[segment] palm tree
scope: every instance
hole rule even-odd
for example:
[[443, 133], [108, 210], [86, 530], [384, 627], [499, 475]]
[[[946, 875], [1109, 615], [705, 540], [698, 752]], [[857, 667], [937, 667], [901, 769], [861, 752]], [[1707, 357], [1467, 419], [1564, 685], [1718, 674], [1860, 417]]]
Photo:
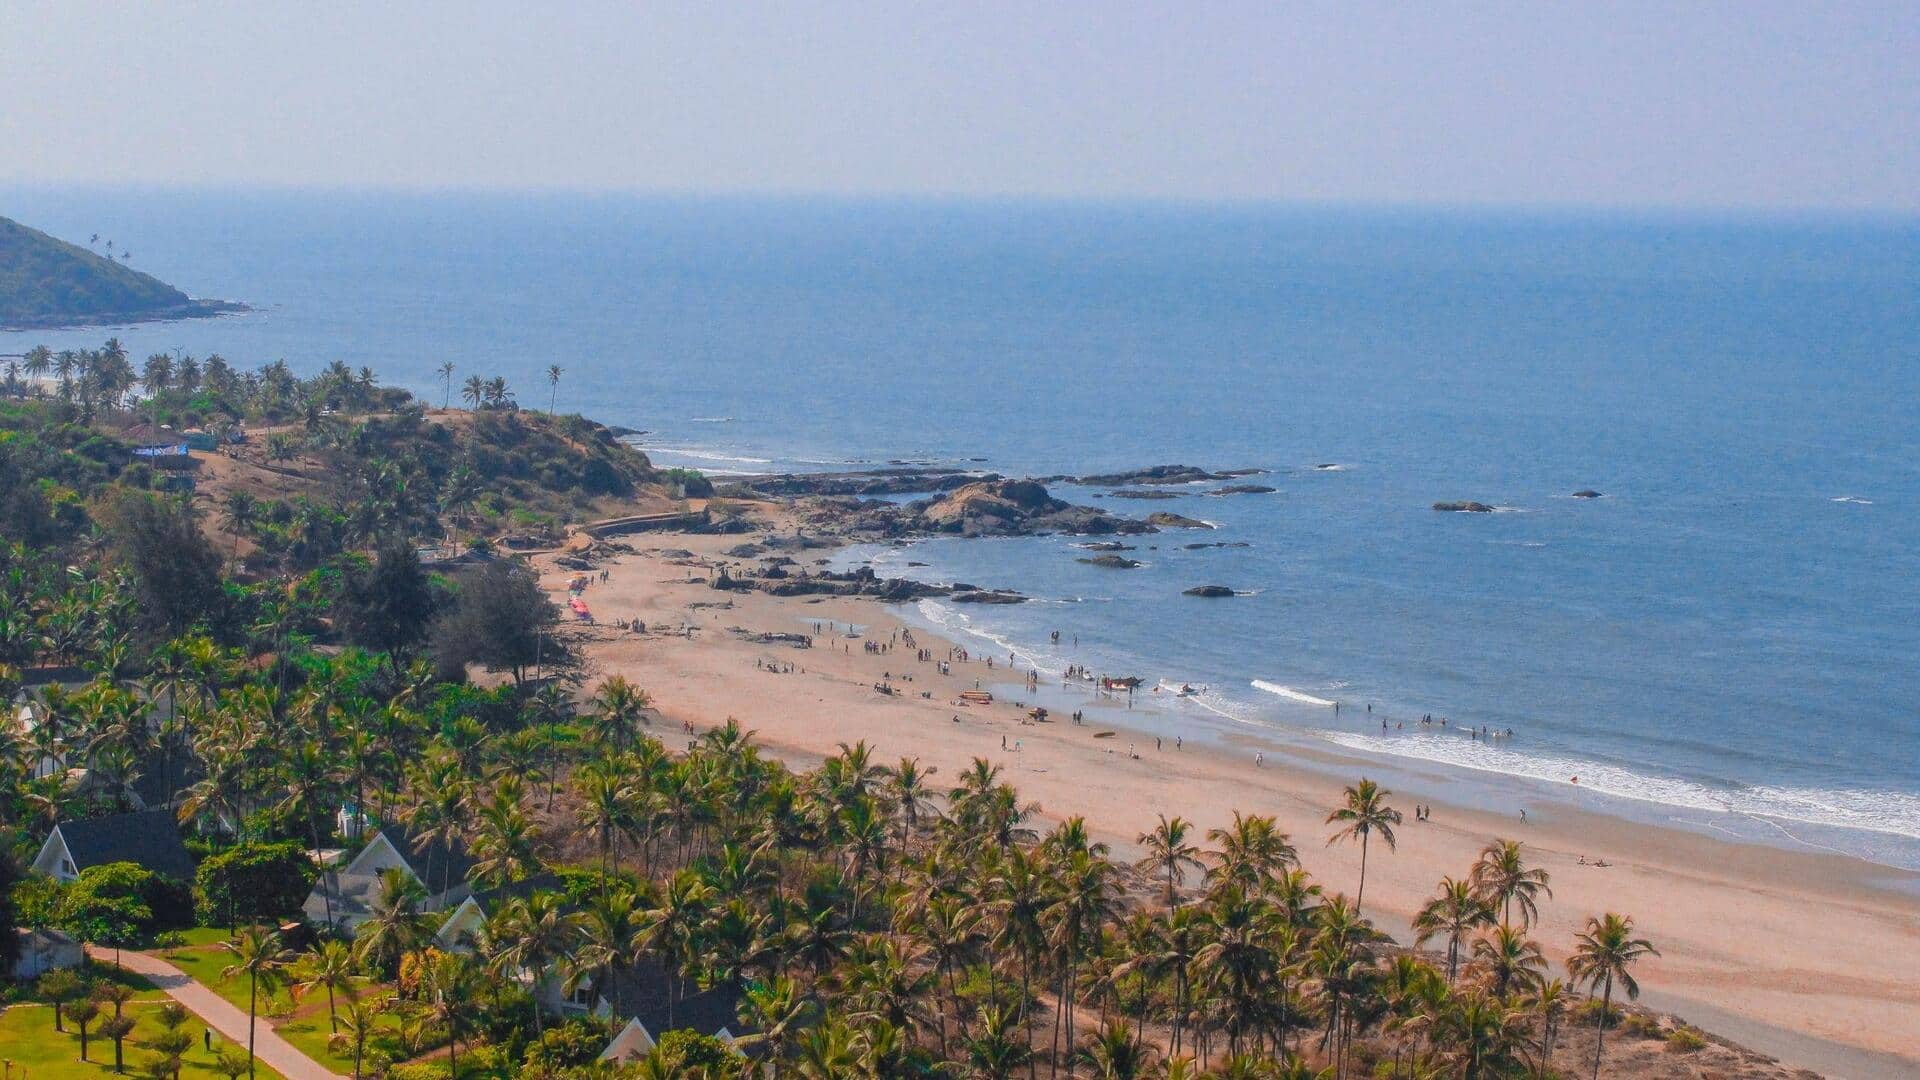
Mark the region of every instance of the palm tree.
[[1369, 839], [1372, 834], [1378, 833], [1391, 851], [1396, 845], [1392, 826], [1402, 823], [1402, 815], [1387, 804], [1386, 799], [1391, 793], [1369, 779], [1363, 778], [1357, 784], [1345, 788], [1345, 804], [1331, 812], [1326, 819], [1328, 824], [1340, 823], [1342, 827], [1328, 841], [1328, 845], [1341, 840], [1358, 839], [1362, 847], [1360, 878], [1354, 905], [1356, 913], [1362, 911]]
[[415, 879], [398, 868], [390, 868], [381, 872], [378, 892], [367, 919], [357, 928], [354, 945], [357, 960], [370, 969], [388, 971], [397, 969], [401, 958], [421, 947], [428, 937], [426, 916], [419, 910], [424, 891]]
[[378, 1010], [356, 998], [349, 998], [344, 1016], [339, 1019], [339, 1025], [345, 1027], [344, 1031], [337, 1030], [328, 1037], [328, 1048], [335, 1052], [350, 1052], [353, 1060], [353, 1080], [361, 1080], [362, 1065], [368, 1040], [376, 1033], [379, 1016]]
[[1470, 882], [1443, 877], [1438, 889], [1415, 916], [1412, 927], [1416, 934], [1416, 944], [1422, 946], [1443, 933], [1448, 939], [1447, 982], [1451, 985], [1457, 972], [1461, 943], [1473, 930], [1493, 923], [1493, 912], [1488, 903], [1475, 896]]
[[476, 988], [477, 976], [472, 958], [460, 953], [435, 953], [431, 962], [424, 965], [422, 972], [422, 992], [427, 1004], [427, 1014], [436, 1023], [444, 1027], [448, 1037], [448, 1059], [450, 1076], [458, 1078], [457, 1055], [461, 1023], [469, 1008]]
[[232, 956], [233, 962], [222, 969], [221, 978], [231, 980], [244, 975], [249, 982], [248, 1032], [248, 1074], [251, 1079], [255, 1074], [254, 1054], [258, 996], [263, 987], [270, 993], [281, 984], [281, 970], [290, 955], [281, 945], [279, 933], [264, 927], [256, 925], [244, 928], [236, 939], [221, 943], [222, 947]]
[[89, 997], [77, 1000], [67, 1008], [67, 1017], [76, 1024], [80, 1037], [80, 1058], [83, 1062], [87, 1061], [91, 1026], [100, 1014], [100, 1007], [97, 1001]]
[[744, 1047], [765, 1046], [769, 1061], [781, 1062], [812, 1019], [813, 1009], [792, 981], [782, 976], [777, 976], [769, 981], [748, 988], [741, 1010], [742, 1020], [754, 1030], [753, 1034], [742, 1036], [737, 1042]]
[[1030, 1037], [1026, 1044], [1016, 1040], [1012, 1030], [1018, 1019], [1017, 1011], [1010, 1006], [982, 1007], [978, 1034], [968, 1040], [966, 1046], [969, 1075], [977, 1080], [1009, 1080], [1023, 1063], [1031, 1067], [1033, 1056]]
[[1236, 810], [1231, 827], [1210, 829], [1206, 838], [1218, 848], [1208, 853], [1216, 864], [1207, 873], [1208, 884], [1216, 890], [1231, 885], [1246, 893], [1265, 893], [1290, 865], [1297, 863], [1297, 853], [1286, 834], [1278, 829], [1274, 818], [1260, 815], [1243, 815]]
[[1551, 899], [1548, 871], [1525, 867], [1521, 842], [1501, 839], [1489, 844], [1482, 852], [1469, 878], [1477, 894], [1483, 901], [1500, 906], [1502, 923], [1511, 922], [1512, 908], [1517, 901], [1521, 913], [1520, 927], [1525, 928], [1538, 919], [1536, 895], [1543, 893]]
[[1075, 991], [1082, 950], [1093, 938], [1096, 930], [1113, 914], [1115, 902], [1115, 884], [1112, 864], [1090, 851], [1073, 851], [1055, 870], [1057, 897], [1045, 912], [1049, 921], [1048, 946], [1060, 957], [1059, 1012], [1064, 1014], [1064, 1031], [1066, 1043], [1070, 1048], [1074, 1043]]
[[621, 676], [615, 675], [604, 680], [594, 694], [590, 706], [593, 738], [602, 745], [622, 750], [629, 748], [638, 737], [638, 728], [649, 723], [645, 714], [651, 703], [650, 695]]
[[[561, 894], [538, 890], [526, 898], [512, 900], [496, 917], [489, 936], [500, 946], [490, 965], [490, 973], [497, 978], [525, 978], [535, 995], [555, 969], [571, 961], [573, 948], [579, 937], [576, 919], [566, 913]], [[534, 1008], [536, 1038], [544, 1032], [542, 1009]]]
[[553, 364], [548, 367], [546, 374], [550, 387], [550, 402], [549, 413], [550, 417], [554, 415], [557, 398], [557, 385], [563, 373], [563, 369], [558, 364]]
[[487, 381], [477, 375], [472, 375], [463, 384], [463, 400], [467, 402], [472, 409], [479, 409], [486, 398]]
[[1552, 1055], [1558, 1024], [1569, 1009], [1569, 987], [1558, 979], [1544, 980], [1522, 1004], [1540, 1019], [1541, 1027], [1537, 1075], [1544, 1077]]
[[450, 406], [451, 388], [451, 379], [456, 367], [450, 359], [441, 363], [436, 370], [442, 376], [445, 386], [443, 401], [443, 411]]
[[259, 511], [258, 502], [251, 494], [243, 490], [232, 490], [226, 495], [223, 507], [223, 518], [228, 529], [233, 535], [233, 557], [237, 558], [238, 545], [242, 536], [251, 531]]
[[1474, 962], [1485, 975], [1496, 997], [1504, 1003], [1516, 989], [1531, 990], [1543, 981], [1546, 962], [1537, 943], [1526, 938], [1524, 930], [1503, 923], [1488, 934], [1475, 941], [1473, 948]]
[[336, 992], [346, 995], [351, 1003], [354, 999], [354, 962], [348, 946], [341, 941], [324, 941], [301, 957], [292, 968], [293, 989], [297, 998], [317, 989], [324, 989], [327, 995], [330, 1026], [330, 1032], [339, 1032], [339, 1021], [336, 1006]]
[[1169, 819], [1162, 813], [1154, 830], [1138, 835], [1137, 840], [1147, 852], [1135, 865], [1140, 869], [1163, 873], [1166, 884], [1166, 905], [1170, 911], [1176, 906], [1176, 884], [1184, 884], [1188, 870], [1204, 871], [1204, 864], [1199, 860], [1200, 849], [1186, 840], [1192, 825], [1178, 815]]
[[1598, 1080], [1612, 993], [1617, 981], [1630, 999], [1638, 999], [1639, 988], [1629, 969], [1643, 957], [1660, 955], [1647, 940], [1633, 937], [1632, 918], [1610, 912], [1598, 917], [1590, 917], [1585, 930], [1576, 935], [1575, 947], [1567, 962], [1568, 972], [1576, 985], [1603, 989], [1602, 1007], [1598, 1015], [1596, 1049], [1592, 1076]]
[[1137, 1080], [1146, 1076], [1151, 1060], [1151, 1050], [1139, 1041], [1130, 1027], [1123, 1021], [1117, 1021], [1103, 1028], [1097, 1037], [1079, 1052], [1078, 1057], [1091, 1068], [1093, 1076], [1101, 1080]]

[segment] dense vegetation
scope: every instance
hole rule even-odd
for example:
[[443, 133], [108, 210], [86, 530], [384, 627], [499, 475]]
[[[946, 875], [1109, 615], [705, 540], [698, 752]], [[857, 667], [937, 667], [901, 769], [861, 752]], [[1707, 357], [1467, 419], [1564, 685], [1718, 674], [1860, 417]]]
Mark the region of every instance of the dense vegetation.
[[197, 305], [183, 292], [108, 256], [57, 239], [5, 217], [0, 217], [0, 326], [72, 325], [144, 316], [174, 317], [209, 313], [218, 306]]
[[[1355, 894], [1313, 879], [1271, 819], [1251, 814], [1204, 829], [1174, 818], [1138, 840], [1145, 857], [1123, 863], [1074, 816], [1048, 828], [986, 760], [940, 783], [912, 757], [883, 765], [859, 744], [802, 773], [765, 756], [731, 720], [676, 752], [651, 735], [647, 695], [616, 676], [589, 688], [544, 632], [554, 610], [512, 559], [489, 560], [448, 579], [428, 576], [410, 541], [474, 529], [468, 501], [447, 495], [456, 477], [516, 478], [548, 493], [601, 482], [534, 462], [545, 440], [604, 447], [592, 426], [521, 416], [498, 394], [463, 426], [431, 422], [415, 404], [344, 368], [300, 381], [276, 366], [240, 376], [212, 363], [148, 370], [146, 399], [129, 397], [108, 347], [74, 366], [51, 397], [14, 405], [0, 461], [42, 525], [15, 526], [0, 557], [0, 691], [29, 709], [0, 739], [0, 850], [24, 861], [57, 821], [154, 802], [175, 807], [201, 858], [194, 882], [169, 882], [123, 864], [90, 870], [70, 887], [39, 880], [12, 887], [0, 912], [116, 945], [163, 940], [193, 921], [218, 929], [213, 945], [172, 945], [168, 955], [255, 1013], [292, 986], [327, 1003], [316, 1047], [343, 1070], [400, 1079], [604, 1076], [605, 1021], [543, 1017], [523, 981], [599, 984], [616, 967], [655, 962], [672, 973], [674, 998], [721, 985], [741, 988], [740, 1047], [781, 1077], [1226, 1077], [1551, 1075], [1577, 1029], [1598, 1036], [1647, 948], [1623, 916], [1597, 916], [1573, 947], [1567, 982], [1552, 978], [1531, 929], [1551, 890], [1519, 844], [1500, 842], [1438, 889], [1418, 928], [1445, 952], [1433, 958], [1396, 946], [1373, 928]], [[280, 548], [258, 542], [277, 515], [221, 503], [230, 533], [265, 554], [245, 561], [207, 537], [204, 506], [144, 489], [112, 439], [90, 449], [93, 427], [143, 413], [164, 424], [297, 416], [295, 457], [315, 454], [347, 478], [307, 499], [314, 511]], [[561, 884], [500, 905], [468, 953], [440, 950], [418, 886], [390, 875], [357, 937], [293, 952], [272, 927], [297, 913], [310, 874], [300, 851], [363, 842], [359, 828], [342, 836], [342, 805], [473, 852], [476, 883], [495, 886], [557, 871]], [[753, 1066], [730, 1049], [683, 1031], [623, 1072], [636, 1077], [746, 1077]], [[1330, 834], [1378, 852], [1400, 820], [1388, 793], [1363, 780], [1327, 816]], [[140, 1072], [158, 1080], [179, 1070], [174, 1029], [135, 1032]], [[113, 995], [55, 975], [39, 992], [95, 1020]], [[614, 485], [640, 483], [645, 465], [606, 451]], [[1602, 999], [1575, 1009], [1574, 983]]]

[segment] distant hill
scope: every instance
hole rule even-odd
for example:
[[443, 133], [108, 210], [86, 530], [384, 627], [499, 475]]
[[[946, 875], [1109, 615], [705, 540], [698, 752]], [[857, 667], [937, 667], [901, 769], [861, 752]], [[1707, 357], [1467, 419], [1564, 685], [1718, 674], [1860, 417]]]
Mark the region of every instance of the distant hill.
[[34, 328], [197, 317], [242, 309], [238, 304], [196, 300], [164, 282], [81, 247], [60, 240], [5, 217], [0, 217], [0, 328]]

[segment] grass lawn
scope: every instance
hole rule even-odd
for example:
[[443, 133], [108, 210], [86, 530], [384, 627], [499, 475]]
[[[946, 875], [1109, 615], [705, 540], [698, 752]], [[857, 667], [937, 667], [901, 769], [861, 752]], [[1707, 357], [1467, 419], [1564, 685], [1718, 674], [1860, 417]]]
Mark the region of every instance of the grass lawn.
[[[249, 984], [244, 976], [230, 980], [221, 978], [221, 971], [234, 962], [233, 954], [216, 944], [180, 948], [157, 953], [161, 957], [244, 1012], [249, 1009]], [[262, 987], [256, 1011], [260, 1017], [277, 1017], [291, 1012], [293, 1005], [290, 992], [284, 988], [269, 992]]]
[[[315, 992], [302, 1001], [290, 1018], [275, 1021], [275, 1031], [290, 1043], [319, 1062], [342, 1072], [349, 1071], [352, 1061], [351, 1046], [335, 1053], [328, 1045], [331, 1029], [324, 993]], [[405, 1060], [409, 1055], [403, 1053], [391, 1030], [402, 1018], [391, 1006], [393, 987], [389, 984], [369, 984], [359, 990], [361, 1001], [382, 1005], [377, 1014], [378, 1032], [369, 1036], [366, 1053], [382, 1050], [395, 1060]], [[344, 1014], [346, 1002], [343, 997], [336, 1000], [337, 1007]]]
[[[113, 1042], [95, 1035], [91, 1036], [87, 1062], [80, 1061], [80, 1040], [75, 1026], [69, 1020], [65, 1034], [54, 1030], [51, 1006], [23, 1002], [0, 1010], [0, 1058], [8, 1062], [7, 1075], [32, 1080], [103, 1080], [113, 1077]], [[127, 1006], [127, 1012], [138, 1024], [123, 1046], [127, 1076], [134, 1077], [141, 1062], [154, 1055], [145, 1042], [162, 1030], [153, 1015], [157, 1001], [139, 1000]], [[183, 1057], [182, 1080], [224, 1080], [212, 1067], [213, 1055], [206, 1050], [203, 1035], [205, 1024], [191, 1014], [183, 1027], [193, 1038], [192, 1048]], [[279, 1079], [277, 1074], [263, 1064], [256, 1065], [259, 1077]], [[216, 1033], [213, 1037], [214, 1047], [223, 1045], [224, 1039]]]

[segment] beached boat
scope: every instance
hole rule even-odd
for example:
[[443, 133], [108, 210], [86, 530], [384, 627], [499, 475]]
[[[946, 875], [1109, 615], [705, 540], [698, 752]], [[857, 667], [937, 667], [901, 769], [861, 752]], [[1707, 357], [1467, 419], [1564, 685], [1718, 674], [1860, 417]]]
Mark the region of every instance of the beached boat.
[[991, 704], [994, 700], [991, 692], [980, 690], [965, 690], [958, 695], [961, 700], [977, 704]]
[[1132, 691], [1138, 688], [1144, 682], [1140, 677], [1128, 676], [1126, 677], [1103, 677], [1100, 683], [1101, 689], [1109, 691]]

